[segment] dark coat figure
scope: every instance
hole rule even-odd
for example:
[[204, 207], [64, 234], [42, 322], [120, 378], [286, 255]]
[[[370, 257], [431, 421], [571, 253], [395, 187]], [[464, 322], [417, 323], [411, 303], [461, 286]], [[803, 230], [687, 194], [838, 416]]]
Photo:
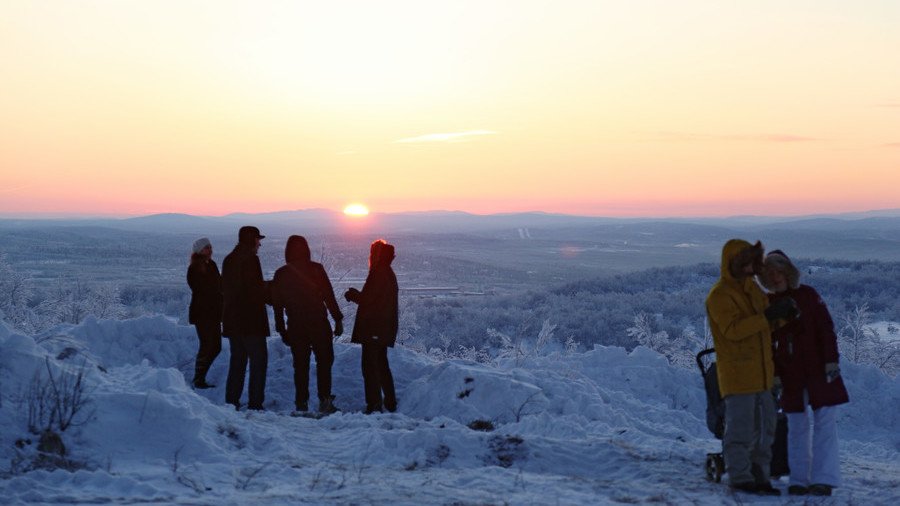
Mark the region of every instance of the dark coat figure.
[[848, 394], [840, 375], [829, 382], [825, 370], [825, 364], [840, 362], [837, 341], [831, 316], [824, 302], [814, 288], [804, 284], [789, 289], [769, 296], [774, 301], [784, 297], [790, 297], [796, 300], [801, 316], [775, 331], [773, 336], [776, 343], [775, 362], [776, 374], [780, 377], [783, 387], [781, 399], [781, 406], [785, 412], [801, 412], [805, 408], [803, 393], [807, 392], [809, 405], [814, 410], [824, 406], [835, 406], [849, 401]]
[[387, 348], [394, 346], [398, 329], [398, 285], [391, 264], [395, 256], [394, 247], [382, 240], [377, 240], [371, 244], [369, 264], [370, 270], [361, 292], [353, 287], [344, 294], [346, 300], [359, 304], [351, 341], [362, 345], [362, 370], [367, 408], [366, 413], [381, 411], [383, 407], [392, 412], [396, 411], [397, 403], [392, 374], [388, 363]]
[[264, 395], [268, 357], [266, 339], [270, 334], [266, 306], [268, 298], [268, 287], [263, 278], [260, 262], [257, 254], [260, 239], [264, 238], [256, 227], [245, 226], [240, 229], [238, 246], [224, 259], [222, 273], [224, 296], [223, 335], [229, 338], [231, 354], [226, 390], [226, 402], [239, 408], [248, 361], [250, 368], [248, 409], [263, 410]]
[[[335, 298], [332, 286], [324, 268], [320, 263], [313, 262], [307, 241], [303, 236], [291, 235], [288, 240], [285, 251], [286, 265], [277, 270], [272, 281], [272, 298], [276, 328], [285, 343], [290, 346], [293, 358], [296, 410], [308, 411], [310, 353], [315, 354], [319, 411], [325, 413], [335, 412], [331, 391], [331, 370], [334, 359], [332, 336], [343, 334], [342, 314]], [[331, 313], [336, 325], [333, 332], [328, 318], [327, 312]]]
[[848, 402], [849, 397], [840, 373], [838, 347], [832, 319], [826, 305], [814, 288], [800, 283], [800, 272], [782, 251], [776, 250], [766, 256], [764, 269], [759, 281], [773, 293], [769, 295], [772, 305], [789, 298], [795, 300], [799, 309], [799, 317], [779, 328], [773, 333], [775, 370], [782, 383], [781, 404], [788, 420], [788, 462], [790, 470], [789, 493], [796, 495], [830, 495], [832, 488], [841, 485], [839, 447], [836, 427], [837, 411], [836, 406]]
[[189, 309], [189, 322], [195, 326], [199, 341], [199, 348], [195, 363], [195, 371], [192, 383], [195, 388], [211, 388], [215, 386], [207, 383], [206, 376], [209, 369], [221, 350], [221, 328], [223, 305], [222, 283], [217, 264], [211, 259], [212, 247], [207, 238], [201, 238], [194, 242], [191, 260], [186, 277], [192, 293]]

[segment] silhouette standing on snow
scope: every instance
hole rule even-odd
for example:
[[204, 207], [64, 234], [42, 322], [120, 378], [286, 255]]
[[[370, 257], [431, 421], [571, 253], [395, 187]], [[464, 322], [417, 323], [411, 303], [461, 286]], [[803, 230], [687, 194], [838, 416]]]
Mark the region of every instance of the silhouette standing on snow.
[[722, 251], [721, 276], [706, 298], [706, 307], [717, 358], [717, 374], [720, 391], [725, 404], [725, 426], [723, 438], [723, 453], [730, 486], [733, 490], [764, 495], [780, 495], [780, 491], [772, 486], [770, 480], [770, 466], [776, 427], [775, 399], [771, 392], [774, 385], [774, 365], [772, 357], [771, 328], [780, 320], [790, 320], [796, 316], [796, 307], [789, 298], [771, 304], [754, 279], [754, 275], [762, 271], [763, 249], [760, 241], [753, 245], [740, 239], [732, 239], [725, 244]]
[[[775, 331], [773, 335], [776, 345], [774, 361], [776, 373], [783, 386], [781, 404], [788, 421], [788, 462], [790, 470], [790, 483], [788, 489], [790, 495], [831, 495], [832, 488], [840, 485], [840, 463], [836, 425], [837, 405], [849, 402], [849, 396], [840, 375], [838, 346], [832, 319], [825, 303], [813, 288], [800, 282], [800, 272], [782, 251], [776, 250], [766, 256], [760, 281], [771, 293], [769, 297], [772, 304], [787, 297], [796, 300], [799, 310], [799, 317]], [[812, 414], [812, 437], [810, 442], [810, 410]]]
[[195, 370], [192, 383], [195, 388], [202, 389], [215, 387], [206, 382], [206, 374], [221, 350], [221, 329], [223, 305], [222, 285], [221, 278], [217, 265], [212, 259], [212, 246], [208, 238], [204, 237], [193, 242], [191, 258], [186, 277], [192, 293], [189, 309], [189, 322], [195, 326], [199, 341], [199, 347], [195, 363]]
[[371, 244], [369, 262], [369, 273], [361, 291], [351, 287], [344, 295], [345, 299], [358, 305], [351, 341], [362, 345], [362, 373], [365, 387], [366, 413], [380, 412], [384, 408], [391, 412], [397, 411], [397, 403], [392, 374], [388, 363], [387, 348], [394, 346], [398, 328], [398, 286], [395, 274], [390, 266], [395, 256], [394, 247], [383, 240], [377, 240]]
[[[293, 359], [296, 411], [308, 411], [310, 355], [315, 353], [319, 412], [328, 414], [336, 411], [331, 390], [331, 370], [334, 359], [332, 337], [343, 334], [342, 314], [336, 301], [331, 283], [323, 266], [311, 260], [310, 249], [305, 237], [293, 235], [288, 239], [285, 251], [286, 264], [275, 272], [272, 283], [272, 298], [276, 328], [285, 344], [290, 346]], [[331, 313], [335, 323], [333, 332], [326, 312]]]
[[234, 405], [237, 410], [241, 407], [240, 400], [243, 389], [248, 360], [250, 372], [248, 392], [248, 410], [262, 410], [263, 406], [268, 357], [266, 337], [270, 335], [266, 305], [268, 297], [268, 287], [263, 278], [260, 262], [257, 253], [263, 236], [255, 226], [243, 226], [239, 232], [239, 242], [231, 253], [224, 259], [222, 272], [224, 296], [223, 333], [229, 340], [231, 354], [226, 389], [226, 403]]

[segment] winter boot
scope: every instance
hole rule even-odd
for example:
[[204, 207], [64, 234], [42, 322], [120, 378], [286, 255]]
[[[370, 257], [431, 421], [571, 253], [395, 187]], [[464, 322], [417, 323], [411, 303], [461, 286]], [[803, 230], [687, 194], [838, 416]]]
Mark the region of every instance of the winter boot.
[[325, 398], [319, 400], [319, 413], [324, 414], [331, 414], [339, 410], [332, 404], [335, 397], [332, 395]]
[[730, 485], [730, 487], [733, 491], [738, 492], [752, 493], [754, 494], [758, 492], [758, 485], [754, 482], [742, 482], [740, 483], [735, 483]]
[[800, 496], [809, 494], [809, 489], [807, 487], [800, 485], [790, 485], [788, 488], [788, 494], [794, 496]]
[[756, 493], [759, 495], [770, 496], [780, 496], [781, 492], [779, 489], [775, 488], [768, 482], [761, 483], [756, 484], [757, 489]]
[[812, 484], [809, 488], [809, 494], [815, 496], [828, 496], [832, 495], [832, 486], [825, 484]]
[[201, 378], [199, 379], [194, 379], [192, 383], [194, 388], [197, 389], [206, 389], [213, 388], [216, 386], [213, 384], [208, 384], [205, 379]]

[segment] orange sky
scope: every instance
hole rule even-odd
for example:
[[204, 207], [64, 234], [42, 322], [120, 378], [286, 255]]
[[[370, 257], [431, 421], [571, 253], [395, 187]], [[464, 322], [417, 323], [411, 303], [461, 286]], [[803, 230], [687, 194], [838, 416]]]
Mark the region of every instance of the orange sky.
[[123, 215], [176, 212], [209, 215], [320, 207], [338, 209], [359, 200], [378, 212], [450, 209], [481, 213], [535, 210], [607, 216], [666, 216], [817, 213], [900, 207], [900, 2], [864, 0], [854, 2], [784, 1], [733, 2], [648, 0], [525, 1], [241, 2], [83, 0], [0, 2], [0, 215], [42, 214]]

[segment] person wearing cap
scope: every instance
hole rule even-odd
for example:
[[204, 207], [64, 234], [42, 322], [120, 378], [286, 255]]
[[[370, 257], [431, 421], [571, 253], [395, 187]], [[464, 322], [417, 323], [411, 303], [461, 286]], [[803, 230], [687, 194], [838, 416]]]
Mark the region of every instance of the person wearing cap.
[[262, 235], [256, 226], [243, 226], [239, 231], [239, 242], [223, 261], [222, 275], [224, 296], [223, 335], [229, 339], [231, 353], [226, 388], [225, 402], [240, 410], [240, 400], [244, 385], [247, 366], [249, 361], [248, 409], [262, 411], [263, 407], [268, 358], [266, 338], [270, 335], [266, 306], [268, 299], [268, 286], [263, 277], [260, 261], [257, 255]]
[[191, 299], [189, 309], [189, 322], [195, 326], [199, 341], [199, 347], [196, 358], [194, 375], [192, 383], [195, 388], [203, 389], [215, 387], [207, 382], [206, 376], [209, 369], [221, 350], [221, 329], [223, 305], [223, 299], [221, 278], [217, 265], [212, 259], [212, 246], [208, 238], [204, 237], [193, 242], [191, 258], [186, 277], [191, 291]]
[[369, 273], [361, 291], [352, 287], [343, 294], [347, 301], [358, 304], [351, 341], [362, 345], [361, 363], [365, 394], [366, 407], [365, 414], [371, 414], [386, 409], [390, 412], [395, 412], [397, 408], [397, 401], [392, 374], [388, 361], [387, 348], [394, 346], [399, 325], [398, 310], [398, 286], [396, 276], [391, 266], [395, 256], [394, 246], [380, 239], [370, 244]]
[[780, 495], [780, 491], [772, 486], [770, 479], [770, 467], [776, 424], [775, 399], [771, 392], [774, 382], [771, 333], [772, 327], [779, 320], [792, 318], [796, 312], [789, 299], [771, 304], [754, 279], [754, 275], [762, 269], [763, 248], [759, 240], [754, 244], [738, 239], [731, 239], [723, 246], [720, 278], [711, 289], [706, 300], [706, 307], [717, 359], [717, 377], [721, 395], [725, 403], [725, 426], [723, 438], [723, 454], [731, 488], [736, 491], [765, 495]]
[[[276, 331], [281, 335], [283, 342], [290, 347], [293, 359], [296, 410], [301, 413], [308, 410], [310, 357], [315, 353], [319, 413], [328, 414], [337, 411], [331, 389], [332, 380], [331, 371], [334, 360], [333, 337], [343, 334], [343, 316], [335, 298], [333, 288], [323, 265], [312, 260], [308, 242], [303, 236], [291, 235], [288, 239], [285, 250], [285, 264], [275, 272], [272, 282], [272, 296]], [[332, 316], [335, 325], [333, 331], [328, 319], [328, 311]]]
[[[837, 338], [831, 316], [826, 305], [814, 288], [800, 282], [800, 272], [783, 251], [775, 250], [766, 255], [760, 282], [770, 293], [769, 298], [772, 303], [789, 298], [795, 300], [799, 309], [799, 317], [774, 332], [776, 373], [782, 384], [781, 406], [788, 419], [788, 463], [790, 470], [789, 495], [831, 495], [832, 488], [839, 486], [841, 481], [836, 422], [836, 406], [848, 402], [849, 397], [840, 374]], [[810, 421], [812, 421], [812, 436], [810, 439]]]

